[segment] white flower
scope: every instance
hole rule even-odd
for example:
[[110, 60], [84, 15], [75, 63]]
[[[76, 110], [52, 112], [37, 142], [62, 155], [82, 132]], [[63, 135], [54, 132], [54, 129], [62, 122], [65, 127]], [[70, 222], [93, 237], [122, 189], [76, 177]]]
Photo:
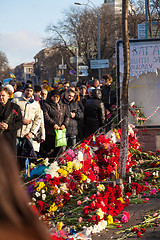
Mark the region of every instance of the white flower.
[[43, 195], [45, 192], [45, 190], [43, 188], [41, 192], [42, 192]]
[[60, 190], [63, 192], [68, 192], [68, 187], [67, 189], [66, 183], [61, 183], [60, 186]]
[[57, 161], [53, 162], [52, 165], [51, 163], [49, 167], [45, 169], [45, 173], [48, 174], [50, 174], [52, 178], [57, 177], [59, 177], [58, 171], [59, 167]]
[[78, 151], [78, 156], [77, 156], [79, 161], [82, 162], [84, 161], [84, 154], [80, 151]]
[[132, 102], [130, 105], [132, 108], [135, 104], [135, 102]]
[[74, 160], [73, 162], [73, 166], [75, 170], [78, 170], [82, 168], [82, 165], [79, 160]]
[[51, 163], [47, 162], [50, 160], [47, 158], [43, 161], [43, 163], [46, 167], [47, 166]]
[[86, 179], [88, 180], [86, 180], [88, 184], [92, 181], [88, 178]]
[[60, 194], [60, 189], [56, 184], [55, 186], [56, 190], [57, 188], [58, 194]]
[[36, 198], [32, 198], [32, 201], [36, 202]]
[[101, 220], [98, 224], [98, 226], [99, 232], [103, 230], [107, 227], [107, 221], [103, 220]]
[[95, 224], [93, 227], [93, 233], [98, 233], [99, 231], [98, 225]]
[[38, 192], [36, 192], [35, 195], [36, 197], [40, 197], [38, 196], [42, 195]]
[[86, 234], [88, 236], [93, 233], [93, 227], [92, 226], [88, 227], [86, 230], [85, 228]]
[[42, 199], [44, 202], [46, 198], [46, 194], [42, 194]]

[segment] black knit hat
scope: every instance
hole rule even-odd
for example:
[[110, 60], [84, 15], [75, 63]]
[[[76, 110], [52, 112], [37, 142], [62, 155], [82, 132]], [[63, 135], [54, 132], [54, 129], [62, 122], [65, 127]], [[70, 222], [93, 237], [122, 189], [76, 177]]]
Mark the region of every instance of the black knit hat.
[[26, 83], [24, 87], [24, 91], [28, 88], [33, 90], [33, 85], [29, 83]]
[[51, 90], [49, 94], [50, 96], [51, 97], [55, 95], [61, 96], [60, 95], [60, 94], [59, 90], [54, 89], [56, 90]]

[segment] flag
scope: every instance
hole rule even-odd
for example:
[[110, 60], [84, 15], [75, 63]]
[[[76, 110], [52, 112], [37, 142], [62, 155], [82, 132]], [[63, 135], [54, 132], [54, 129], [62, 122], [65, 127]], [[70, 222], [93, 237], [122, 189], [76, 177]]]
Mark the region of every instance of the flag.
[[26, 174], [29, 178], [30, 176], [30, 166], [29, 159], [27, 157], [25, 161]]
[[16, 77], [11, 71], [10, 73], [10, 77], [12, 78], [16, 78]]

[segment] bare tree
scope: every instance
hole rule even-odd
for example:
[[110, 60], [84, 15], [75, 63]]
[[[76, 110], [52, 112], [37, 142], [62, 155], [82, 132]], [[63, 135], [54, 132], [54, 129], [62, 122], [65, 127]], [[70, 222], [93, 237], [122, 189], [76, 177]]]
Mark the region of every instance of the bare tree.
[[0, 51], [0, 81], [3, 81], [3, 79], [7, 78], [11, 75], [9, 75], [10, 71], [10, 69], [8, 65], [8, 60], [4, 52]]
[[[47, 41], [51, 46], [58, 43], [63, 47], [59, 49], [66, 62], [72, 56], [76, 56], [76, 52], [74, 47], [78, 46], [79, 51], [79, 55], [83, 57], [84, 61], [84, 64], [89, 66], [90, 62], [90, 59], [98, 59], [98, 20], [97, 16], [93, 10], [89, 8], [81, 8], [75, 7], [77, 8], [72, 8], [65, 12], [65, 19], [59, 22], [57, 26], [53, 25], [48, 27], [48, 31], [50, 31], [52, 35]], [[98, 11], [100, 15], [101, 33], [101, 59], [110, 58], [110, 64], [112, 69], [112, 64], [116, 65], [113, 59], [112, 61], [112, 57], [115, 52], [115, 43], [121, 36], [121, 30], [120, 26], [121, 22], [121, 18], [119, 14], [115, 15], [112, 8], [105, 5], [103, 7], [97, 8], [96, 11]], [[92, 70], [92, 76], [98, 77], [98, 73], [97, 70]], [[68, 63], [74, 70], [75, 66], [69, 63]], [[72, 48], [69, 46], [72, 45]]]
[[143, 3], [140, 1], [132, 1], [130, 0], [130, 8], [128, 12], [128, 27], [129, 37], [133, 39], [134, 39], [138, 38], [138, 24], [139, 24], [145, 21], [145, 15], [144, 0]]

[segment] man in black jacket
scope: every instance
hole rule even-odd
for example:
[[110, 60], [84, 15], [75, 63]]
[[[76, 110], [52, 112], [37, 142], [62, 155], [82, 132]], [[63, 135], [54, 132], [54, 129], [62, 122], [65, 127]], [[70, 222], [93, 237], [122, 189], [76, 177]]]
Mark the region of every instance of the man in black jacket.
[[105, 109], [104, 104], [102, 101], [102, 94], [100, 89], [94, 89], [92, 92], [92, 98], [88, 100], [87, 100], [84, 111], [84, 131], [85, 137], [87, 137], [91, 135], [92, 133], [96, 132], [98, 128], [102, 127], [105, 123]]
[[17, 130], [21, 128], [23, 123], [22, 122], [22, 116], [20, 108], [17, 104], [14, 103], [9, 100], [9, 92], [7, 88], [3, 87], [1, 87], [0, 90], [0, 134], [3, 134], [5, 138], [11, 147], [15, 154], [16, 154], [16, 144]]
[[67, 145], [70, 146], [74, 146], [76, 143], [78, 132], [78, 122], [79, 120], [83, 120], [83, 113], [78, 104], [74, 101], [75, 93], [73, 90], [69, 89], [67, 90], [66, 90], [64, 98], [63, 97], [62, 101], [65, 105], [68, 112], [69, 117], [69, 125], [67, 127]]

